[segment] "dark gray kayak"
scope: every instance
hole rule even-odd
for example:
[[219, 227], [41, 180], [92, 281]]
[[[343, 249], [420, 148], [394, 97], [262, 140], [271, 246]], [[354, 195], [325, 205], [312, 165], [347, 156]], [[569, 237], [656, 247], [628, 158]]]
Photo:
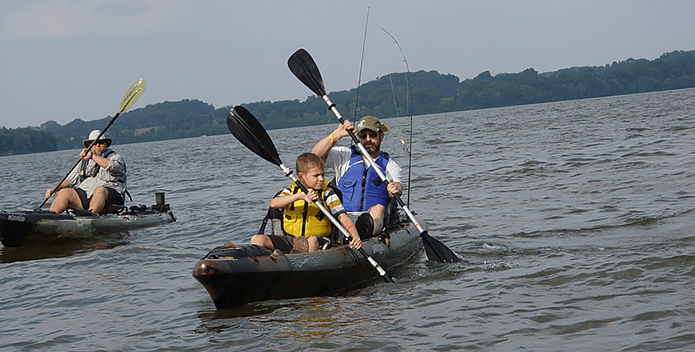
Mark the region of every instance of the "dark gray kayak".
[[[307, 253], [293, 253], [275, 257], [267, 250], [257, 245], [248, 245], [237, 248], [217, 248], [212, 250], [195, 265], [193, 275], [208, 291], [217, 309], [233, 308], [250, 302], [274, 299], [284, 299], [337, 294], [349, 290], [365, 286], [381, 277], [363, 255], [345, 245]], [[408, 221], [404, 220], [386, 230], [390, 238], [387, 246], [380, 237], [375, 237], [364, 241], [362, 248], [380, 264], [386, 271], [390, 271], [408, 261], [423, 250], [419, 230]]]
[[87, 238], [100, 235], [159, 225], [174, 222], [176, 220], [168, 204], [160, 204], [149, 207], [144, 205], [127, 208], [122, 208], [119, 212], [115, 213], [97, 216], [78, 216], [71, 214], [57, 214], [47, 211], [32, 211], [0, 212], [0, 242], [7, 247], [18, 247], [45, 241], [59, 241], [63, 239]]

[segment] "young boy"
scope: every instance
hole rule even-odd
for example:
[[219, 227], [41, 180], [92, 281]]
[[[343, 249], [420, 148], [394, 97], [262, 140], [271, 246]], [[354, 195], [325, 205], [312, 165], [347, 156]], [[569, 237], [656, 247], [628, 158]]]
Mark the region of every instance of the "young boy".
[[349, 219], [336, 193], [328, 186], [329, 182], [324, 179], [324, 163], [317, 155], [310, 153], [304, 153], [297, 158], [295, 167], [298, 181], [308, 189], [308, 193], [304, 193], [294, 182], [288, 187], [283, 189], [278, 195], [271, 200], [271, 207], [278, 209], [284, 208], [282, 224], [285, 236], [259, 234], [252, 237], [251, 244], [260, 245], [277, 255], [281, 253], [288, 253], [294, 248], [303, 249], [310, 252], [318, 250], [321, 245], [327, 241], [325, 237], [330, 235], [332, 227], [330, 220], [313, 202], [318, 202], [334, 216], [349, 233], [352, 238], [350, 242], [351, 248], [360, 249], [362, 242], [353, 222]]

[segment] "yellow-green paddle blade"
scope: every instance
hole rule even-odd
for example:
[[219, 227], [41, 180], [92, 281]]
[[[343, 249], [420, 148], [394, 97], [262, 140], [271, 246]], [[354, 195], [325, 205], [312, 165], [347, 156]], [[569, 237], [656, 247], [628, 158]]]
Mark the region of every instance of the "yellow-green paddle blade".
[[146, 88], [146, 83], [143, 79], [139, 79], [129, 88], [122, 101], [119, 109], [117, 114], [120, 114], [128, 110], [139, 98], [144, 92]]

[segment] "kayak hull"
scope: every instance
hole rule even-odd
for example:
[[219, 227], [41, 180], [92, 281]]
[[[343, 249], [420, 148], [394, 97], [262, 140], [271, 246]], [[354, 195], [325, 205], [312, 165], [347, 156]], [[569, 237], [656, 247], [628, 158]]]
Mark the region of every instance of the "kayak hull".
[[[298, 253], [274, 256], [259, 246], [250, 245], [234, 249], [217, 248], [209, 253], [195, 265], [193, 276], [203, 285], [210, 295], [217, 309], [223, 309], [237, 307], [247, 303], [257, 301], [331, 295], [365, 286], [381, 278], [378, 273], [362, 254], [345, 245], [309, 253]], [[406, 262], [422, 251], [422, 243], [418, 231], [414, 226], [403, 224], [389, 230], [390, 242], [388, 246], [377, 237], [364, 241], [362, 248], [380, 264], [385, 270], [390, 271]]]
[[0, 242], [6, 247], [19, 247], [41, 242], [51, 242], [64, 240], [84, 238], [170, 223], [176, 220], [168, 205], [148, 207], [134, 207], [122, 214], [109, 214], [98, 216], [76, 216], [68, 214], [57, 214], [46, 211], [36, 211], [0, 212]]

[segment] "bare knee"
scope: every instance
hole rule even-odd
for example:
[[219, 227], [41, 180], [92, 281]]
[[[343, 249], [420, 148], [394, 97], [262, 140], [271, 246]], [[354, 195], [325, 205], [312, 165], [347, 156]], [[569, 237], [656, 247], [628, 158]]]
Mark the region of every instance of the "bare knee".
[[74, 189], [70, 188], [65, 188], [58, 191], [54, 200], [51, 205], [50, 210], [57, 213], [61, 213], [67, 209], [68, 207], [73, 208], [81, 206], [81, 201], [77, 193]]
[[316, 236], [312, 236], [307, 238], [308, 245], [309, 249], [309, 252], [317, 251], [319, 246], [319, 242], [317, 237]]
[[268, 239], [267, 236], [260, 234], [256, 234], [258, 235], [253, 235], [251, 239], [251, 244], [256, 244], [260, 245], [264, 243]]
[[95, 190], [92, 197], [93, 198], [96, 196], [98, 196], [104, 199], [106, 199], [108, 196], [108, 191], [104, 186], [100, 186], [95, 189]]
[[369, 209], [369, 212], [372, 217], [374, 224], [373, 231], [372, 235], [377, 235], [383, 230], [385, 213], [385, 208], [382, 204], [378, 204], [373, 206]]
[[73, 195], [77, 197], [77, 192], [72, 188], [64, 188], [60, 190], [59, 190], [56, 195], [56, 200], [59, 199], [68, 199], [72, 198]]
[[375, 204], [377, 205], [372, 206], [369, 210], [370, 215], [375, 219], [379, 218], [383, 218], [385, 214], [385, 208], [384, 206], [380, 204]]
[[275, 249], [272, 242], [268, 236], [260, 234], [258, 234], [251, 237], [251, 244], [254, 244], [259, 245], [267, 249], [271, 250], [271, 251]]
[[105, 187], [101, 186], [96, 188], [94, 192], [89, 203], [89, 208], [95, 215], [102, 211], [105, 207], [108, 196], [108, 191]]

